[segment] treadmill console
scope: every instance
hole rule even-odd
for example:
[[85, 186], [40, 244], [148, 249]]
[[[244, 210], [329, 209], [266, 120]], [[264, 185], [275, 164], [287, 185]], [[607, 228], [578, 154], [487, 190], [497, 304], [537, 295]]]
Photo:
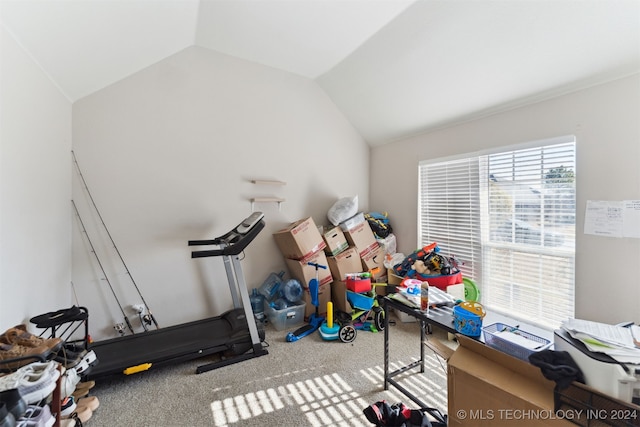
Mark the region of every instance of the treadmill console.
[[242, 252], [246, 246], [250, 243], [265, 226], [264, 220], [264, 214], [261, 212], [254, 212], [239, 224], [232, 230], [223, 235], [210, 240], [189, 240], [188, 246], [213, 245], [217, 245], [219, 249], [192, 252], [192, 258], [216, 256], [229, 255], [236, 255]]
[[246, 233], [261, 220], [264, 218], [264, 213], [260, 212], [254, 212], [239, 225], [236, 227], [236, 231], [241, 234], [245, 234]]

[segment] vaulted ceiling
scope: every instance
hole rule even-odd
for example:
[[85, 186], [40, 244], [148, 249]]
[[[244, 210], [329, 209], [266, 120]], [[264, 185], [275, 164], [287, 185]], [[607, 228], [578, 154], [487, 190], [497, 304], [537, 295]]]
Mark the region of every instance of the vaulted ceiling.
[[132, 0], [0, 0], [3, 27], [18, 41], [72, 102], [88, 95], [184, 49], [195, 45], [294, 73], [317, 81], [370, 145], [381, 144], [416, 133], [500, 111], [640, 71], [640, 0]]

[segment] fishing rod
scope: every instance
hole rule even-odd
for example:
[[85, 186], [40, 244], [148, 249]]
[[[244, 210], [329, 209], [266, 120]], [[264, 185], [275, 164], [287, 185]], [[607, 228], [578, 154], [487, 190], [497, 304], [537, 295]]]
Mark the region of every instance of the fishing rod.
[[124, 267], [126, 272], [134, 286], [144, 305], [148, 314], [140, 319], [152, 321], [158, 330], [159, 326], [151, 310], [143, 296], [125, 262], [112, 237], [101, 215], [93, 198], [79, 166], [77, 159], [73, 150], [71, 151], [73, 160], [78, 172], [78, 173], [85, 188], [95, 211], [99, 218], [105, 231], [109, 238], [115, 251], [120, 259], [121, 262]]
[[[82, 231], [85, 235], [91, 249], [91, 251], [94, 255], [101, 270], [104, 278], [108, 285], [118, 305], [123, 316], [127, 326], [131, 332], [131, 333], [135, 334], [134, 330], [114, 290], [109, 280], [102, 264], [93, 245], [81, 218], [75, 202], [71, 200], [72, 204], [80, 225], [82, 227]], [[122, 334], [121, 328], [116, 327], [116, 330]]]

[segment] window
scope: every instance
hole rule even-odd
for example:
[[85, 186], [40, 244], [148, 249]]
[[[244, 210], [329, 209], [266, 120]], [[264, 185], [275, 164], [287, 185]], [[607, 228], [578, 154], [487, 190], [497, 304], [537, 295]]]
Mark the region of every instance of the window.
[[558, 327], [561, 321], [574, 316], [575, 210], [575, 137], [569, 136], [531, 143], [504, 151], [478, 154], [469, 157], [422, 162], [419, 166], [419, 233], [420, 247], [436, 241], [443, 253], [458, 259], [463, 276], [473, 280], [480, 289], [482, 303], [487, 308], [514, 318], [535, 323], [550, 329]]

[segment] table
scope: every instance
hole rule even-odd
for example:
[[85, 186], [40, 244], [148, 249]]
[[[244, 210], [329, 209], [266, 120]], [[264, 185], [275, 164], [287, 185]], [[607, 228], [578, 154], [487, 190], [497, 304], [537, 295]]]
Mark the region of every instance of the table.
[[[410, 399], [421, 407], [425, 407], [429, 406], [422, 401], [395, 380], [394, 377], [407, 371], [418, 368], [420, 373], [425, 373], [425, 352], [426, 330], [428, 327], [435, 326], [439, 327], [450, 333], [456, 333], [454, 326], [453, 309], [453, 304], [437, 307], [431, 307], [427, 313], [421, 311], [410, 307], [387, 296], [382, 298], [385, 315], [384, 342], [384, 390], [388, 390], [390, 385], [392, 385]], [[399, 368], [391, 372], [389, 370], [389, 309], [390, 307], [403, 312], [417, 319], [420, 323], [420, 359]]]
[[[454, 303], [434, 308], [430, 308], [428, 313], [408, 306], [385, 295], [382, 299], [382, 304], [385, 314], [384, 343], [384, 390], [389, 390], [389, 384], [393, 386], [414, 402], [422, 407], [428, 406], [395, 380], [394, 377], [407, 371], [418, 368], [420, 373], [425, 373], [425, 346], [427, 330], [434, 326], [444, 329], [448, 333], [457, 334], [454, 325], [453, 309]], [[389, 307], [403, 312], [415, 318], [420, 322], [420, 359], [391, 372], [389, 370]], [[545, 330], [533, 325], [517, 321], [508, 317], [489, 311], [483, 319], [483, 323], [487, 325], [500, 322], [509, 325], [524, 325], [527, 330], [541, 337], [546, 338], [553, 342], [553, 332]], [[478, 337], [468, 337], [483, 342], [483, 334]], [[432, 290], [439, 294], [444, 292], [437, 289], [430, 288], [430, 294]]]

